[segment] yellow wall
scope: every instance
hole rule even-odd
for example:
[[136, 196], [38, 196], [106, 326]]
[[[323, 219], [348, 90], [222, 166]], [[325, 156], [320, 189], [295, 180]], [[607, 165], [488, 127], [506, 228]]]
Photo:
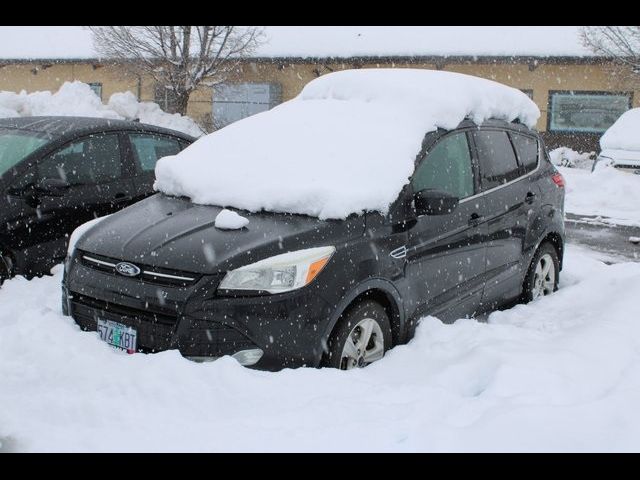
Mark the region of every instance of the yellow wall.
[[[129, 73], [119, 65], [90, 64], [86, 63], [32, 64], [16, 64], [0, 65], [0, 90], [17, 91], [25, 90], [30, 93], [35, 91], [50, 90], [56, 90], [66, 81], [78, 80], [87, 83], [98, 82], [103, 84], [102, 96], [104, 101], [108, 100], [111, 94], [128, 90], [137, 95], [138, 91], [138, 77]], [[143, 86], [141, 98], [144, 100], [153, 100], [153, 84], [147, 81]]]
[[[633, 91], [633, 106], [640, 106], [640, 86], [629, 79], [629, 72], [606, 64], [591, 65], [587, 64], [548, 64], [530, 65], [522, 63], [512, 64], [446, 63], [439, 66], [445, 70], [460, 72], [485, 77], [522, 89], [533, 89], [534, 99], [543, 114], [537, 126], [540, 131], [546, 131], [548, 95], [549, 90]], [[19, 91], [55, 90], [66, 81], [79, 80], [87, 83], [100, 82], [103, 86], [103, 101], [107, 101], [112, 93], [128, 90], [137, 95], [141, 91], [140, 100], [154, 101], [154, 85], [151, 79], [140, 78], [128, 72], [123, 66], [115, 64], [69, 63], [47, 64], [42, 63], [0, 64], [0, 90]], [[305, 84], [320, 75], [343, 69], [354, 68], [354, 63], [291, 63], [282, 61], [266, 62], [256, 62], [248, 61], [240, 66], [229, 82], [278, 82], [282, 88], [282, 99], [287, 100], [297, 95]], [[210, 122], [212, 93], [211, 87], [201, 87], [192, 94], [187, 113], [197, 120], [206, 123]], [[404, 61], [391, 64], [368, 63], [356, 66], [363, 68], [390, 67], [437, 68], [434, 64], [410, 64]]]

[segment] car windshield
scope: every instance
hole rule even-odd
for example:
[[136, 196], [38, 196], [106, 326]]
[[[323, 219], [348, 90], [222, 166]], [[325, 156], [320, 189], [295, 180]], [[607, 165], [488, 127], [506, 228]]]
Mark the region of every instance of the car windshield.
[[30, 154], [52, 139], [47, 134], [36, 132], [14, 129], [0, 129], [0, 176], [1, 176], [15, 166]]

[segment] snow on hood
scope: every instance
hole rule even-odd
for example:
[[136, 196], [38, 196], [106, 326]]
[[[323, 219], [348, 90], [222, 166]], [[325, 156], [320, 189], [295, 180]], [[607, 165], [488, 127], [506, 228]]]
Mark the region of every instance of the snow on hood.
[[57, 92], [43, 91], [28, 93], [24, 90], [19, 93], [4, 91], [0, 91], [0, 118], [31, 116], [80, 116], [127, 120], [139, 119], [143, 123], [171, 129], [182, 132], [195, 137], [201, 136], [203, 132], [200, 128], [191, 118], [177, 114], [171, 114], [163, 111], [158, 104], [151, 102], [138, 102], [134, 94], [128, 91], [112, 94], [107, 104], [103, 104], [101, 100], [91, 89], [87, 84], [77, 81], [64, 83]]
[[604, 134], [600, 140], [600, 145], [602, 150], [631, 150], [640, 151], [640, 108], [634, 108], [622, 114], [618, 119]]
[[332, 73], [310, 82], [297, 97], [271, 110], [245, 119], [202, 138], [177, 155], [161, 159], [156, 166], [156, 189], [170, 195], [187, 196], [195, 203], [234, 207], [251, 211], [265, 211], [305, 214], [323, 219], [344, 218], [351, 214], [372, 211], [386, 212], [410, 177], [425, 134], [438, 128], [453, 129], [467, 117], [479, 124], [488, 119], [519, 120], [530, 127], [534, 126], [540, 114], [536, 105], [521, 91], [489, 80], [451, 72], [409, 69], [363, 69]]
[[235, 230], [243, 228], [249, 224], [249, 220], [235, 212], [225, 209], [224, 209], [215, 217], [215, 227], [220, 229], [227, 230]]

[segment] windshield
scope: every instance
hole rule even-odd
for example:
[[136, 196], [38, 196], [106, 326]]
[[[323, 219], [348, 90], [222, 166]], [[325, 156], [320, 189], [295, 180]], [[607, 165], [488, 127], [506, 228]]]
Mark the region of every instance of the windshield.
[[27, 131], [15, 129], [0, 129], [0, 176], [1, 176], [15, 166], [26, 157], [40, 147], [49, 141], [50, 137], [43, 133]]

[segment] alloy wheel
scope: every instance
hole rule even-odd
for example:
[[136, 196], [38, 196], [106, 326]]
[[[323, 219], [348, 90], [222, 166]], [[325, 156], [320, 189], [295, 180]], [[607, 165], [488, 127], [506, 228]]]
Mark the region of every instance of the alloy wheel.
[[532, 293], [532, 299], [535, 300], [541, 297], [553, 293], [555, 289], [556, 277], [555, 266], [552, 258], [550, 254], [546, 253], [539, 258], [534, 274]]
[[347, 370], [354, 368], [362, 368], [382, 358], [385, 350], [383, 333], [381, 328], [376, 320], [369, 318], [365, 318], [356, 324], [350, 332], [346, 340], [342, 351], [340, 369]]

